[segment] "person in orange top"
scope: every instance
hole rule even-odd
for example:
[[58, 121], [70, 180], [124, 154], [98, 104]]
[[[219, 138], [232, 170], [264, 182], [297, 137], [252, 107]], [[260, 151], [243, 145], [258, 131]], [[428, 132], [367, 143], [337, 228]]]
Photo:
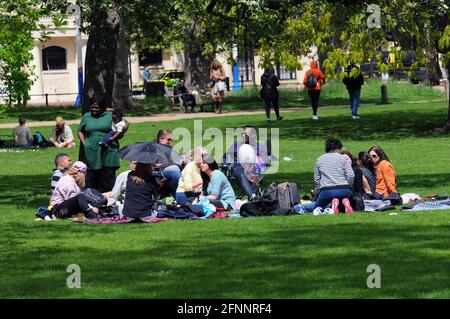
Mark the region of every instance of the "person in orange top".
[[[314, 60], [311, 63], [310, 69], [305, 74], [303, 83], [307, 89], [309, 95], [311, 99], [311, 103], [313, 112], [312, 120], [318, 120], [317, 112], [318, 108], [318, 104], [321, 90], [321, 87], [326, 83], [326, 79], [324, 75], [318, 66], [318, 62]], [[311, 72], [316, 79], [317, 84], [314, 86], [309, 86], [307, 82], [308, 82], [308, 78]]]
[[377, 193], [386, 197], [393, 193], [397, 193], [396, 186], [396, 174], [392, 165], [390, 162], [388, 157], [385, 153], [380, 146], [374, 146], [369, 149], [369, 155], [371, 156], [374, 166], [376, 169], [376, 193]]

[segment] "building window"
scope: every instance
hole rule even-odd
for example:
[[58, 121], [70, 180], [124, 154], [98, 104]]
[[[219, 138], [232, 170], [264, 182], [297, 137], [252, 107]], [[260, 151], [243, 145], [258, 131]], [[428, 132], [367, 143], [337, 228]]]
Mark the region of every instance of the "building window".
[[139, 53], [139, 66], [156, 65], [161, 65], [162, 63], [162, 49], [155, 51], [144, 50], [140, 52]]
[[296, 78], [296, 71], [290, 71], [285, 69], [285, 67], [279, 64], [278, 63], [276, 68], [277, 74], [280, 80], [295, 80]]
[[43, 56], [43, 69], [44, 71], [53, 70], [66, 70], [67, 68], [66, 57], [66, 49], [56, 46], [49, 46], [51, 47], [44, 48], [42, 52]]
[[249, 46], [247, 46], [239, 48], [239, 57], [238, 66], [240, 81], [243, 75], [243, 80], [244, 82], [248, 82], [253, 81], [254, 59], [253, 48]]

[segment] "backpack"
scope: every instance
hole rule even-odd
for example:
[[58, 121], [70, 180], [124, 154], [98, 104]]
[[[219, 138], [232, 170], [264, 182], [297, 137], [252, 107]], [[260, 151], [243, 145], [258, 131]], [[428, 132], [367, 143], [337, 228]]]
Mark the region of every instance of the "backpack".
[[48, 147], [50, 143], [46, 140], [42, 133], [38, 131], [36, 131], [36, 132], [33, 136], [33, 146], [46, 147]]
[[285, 182], [286, 183], [277, 184], [273, 183], [269, 185], [265, 195], [269, 198], [277, 201], [280, 208], [285, 208], [289, 209], [300, 202], [299, 190], [298, 189], [297, 184], [293, 183]]
[[306, 80], [306, 84], [305, 85], [310, 88], [314, 88], [316, 87], [318, 82], [317, 78], [312, 71], [311, 71], [308, 76]]

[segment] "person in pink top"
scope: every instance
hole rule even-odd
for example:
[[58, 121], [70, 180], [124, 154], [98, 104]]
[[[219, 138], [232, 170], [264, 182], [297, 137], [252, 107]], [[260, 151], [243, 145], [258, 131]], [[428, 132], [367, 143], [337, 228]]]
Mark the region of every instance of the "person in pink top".
[[91, 212], [98, 213], [98, 208], [90, 206], [85, 197], [81, 195], [81, 189], [85, 187], [85, 177], [87, 166], [82, 162], [78, 161], [74, 163], [60, 179], [56, 185], [55, 189], [50, 199], [51, 211], [57, 218], [65, 218], [80, 212]]

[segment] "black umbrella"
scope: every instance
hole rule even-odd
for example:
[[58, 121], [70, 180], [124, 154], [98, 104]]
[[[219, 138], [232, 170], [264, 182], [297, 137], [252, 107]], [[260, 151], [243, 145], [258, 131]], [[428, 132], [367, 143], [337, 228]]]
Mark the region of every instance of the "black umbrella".
[[157, 159], [157, 150], [154, 142], [144, 142], [142, 143], [130, 144], [126, 146], [119, 150], [118, 154], [122, 159], [127, 160], [134, 161], [146, 164], [152, 164], [156, 163]]

